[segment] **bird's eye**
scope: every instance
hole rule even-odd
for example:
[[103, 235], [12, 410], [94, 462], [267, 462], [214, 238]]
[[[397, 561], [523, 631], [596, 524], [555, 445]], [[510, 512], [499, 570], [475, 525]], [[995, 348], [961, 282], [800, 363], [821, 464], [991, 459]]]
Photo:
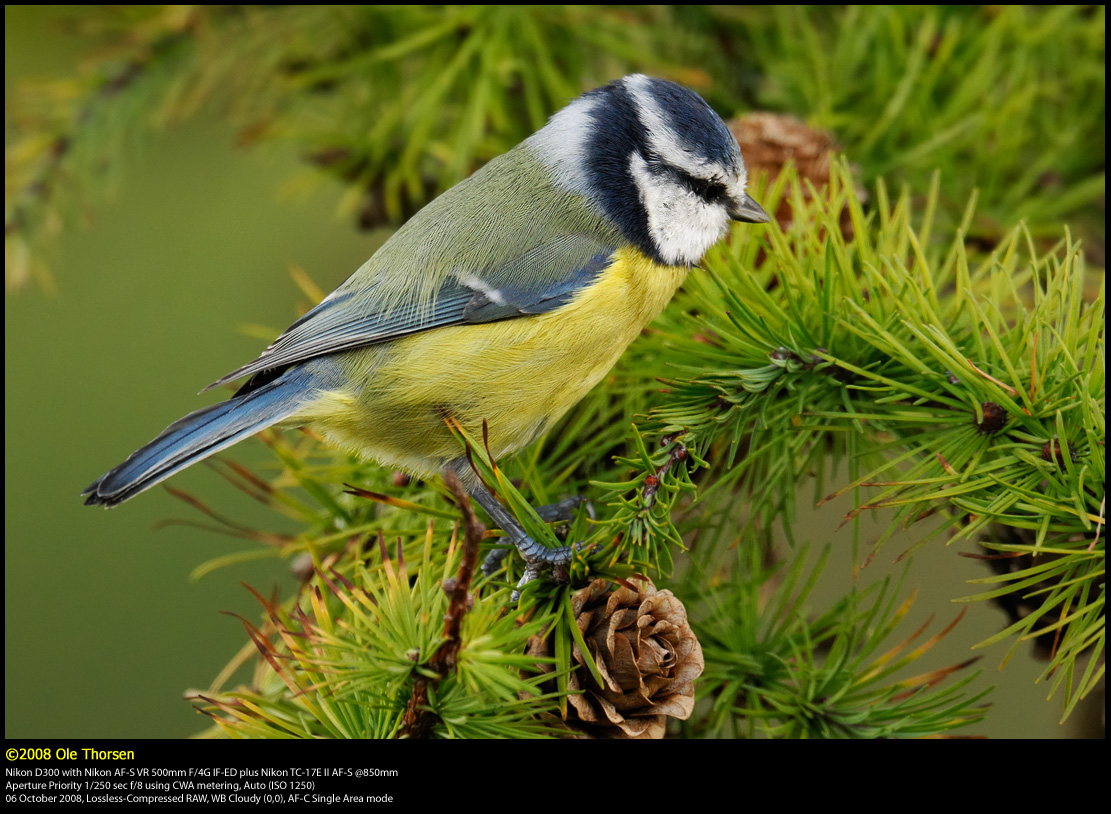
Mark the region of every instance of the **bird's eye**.
[[696, 178], [691, 177], [688, 181], [688, 185], [692, 192], [707, 201], [715, 201], [720, 199], [725, 195], [726, 190], [723, 184], [708, 179]]

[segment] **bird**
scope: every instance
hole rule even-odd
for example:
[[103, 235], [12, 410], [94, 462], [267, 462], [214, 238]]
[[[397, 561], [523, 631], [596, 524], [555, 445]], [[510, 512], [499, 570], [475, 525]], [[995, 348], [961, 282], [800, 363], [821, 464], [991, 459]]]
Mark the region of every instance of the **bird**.
[[551, 547], [535, 542], [474, 473], [446, 421], [452, 419], [474, 438], [487, 426], [487, 445], [494, 459], [513, 454], [543, 434], [609, 372], [625, 349], [668, 303], [689, 272], [729, 230], [732, 222], [767, 223], [769, 215], [746, 193], [747, 173], [737, 140], [715, 110], [697, 92], [665, 79], [634, 73], [584, 93], [553, 114], [543, 127], [434, 199], [397, 230], [358, 270], [278, 336], [255, 360], [223, 376], [204, 390], [243, 379], [233, 396], [181, 418], [82, 491], [86, 505], [116, 506], [189, 466], [273, 425], [306, 426], [336, 447], [420, 477], [451, 472], [518, 550], [526, 563], [522, 585], [543, 571], [569, 562], [575, 546]]

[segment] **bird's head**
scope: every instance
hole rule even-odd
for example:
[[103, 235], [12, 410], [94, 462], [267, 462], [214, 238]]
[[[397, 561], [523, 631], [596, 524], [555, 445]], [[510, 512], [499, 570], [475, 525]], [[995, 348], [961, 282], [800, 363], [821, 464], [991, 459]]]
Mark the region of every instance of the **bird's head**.
[[725, 234], [731, 221], [766, 223], [769, 215], [746, 194], [747, 175], [738, 143], [718, 114], [696, 93], [670, 81], [634, 74], [583, 94], [560, 111], [525, 143], [551, 170], [557, 186], [585, 197], [634, 245], [655, 261], [670, 265], [694, 265]]

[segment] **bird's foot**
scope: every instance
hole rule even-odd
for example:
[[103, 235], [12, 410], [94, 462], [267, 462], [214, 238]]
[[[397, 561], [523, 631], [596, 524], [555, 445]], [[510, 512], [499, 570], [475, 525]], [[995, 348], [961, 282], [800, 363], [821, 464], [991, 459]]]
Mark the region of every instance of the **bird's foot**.
[[[505, 529], [510, 538], [521, 553], [526, 562], [526, 576], [532, 571], [536, 572], [518, 584], [518, 588], [535, 578], [543, 567], [564, 567], [570, 563], [574, 548], [570, 546], [554, 548], [540, 545], [522, 531], [516, 540], [512, 530]], [[577, 509], [585, 503], [588, 515], [593, 520], [596, 516], [593, 505], [583, 497], [576, 495], [559, 502], [544, 505], [536, 508], [536, 512], [545, 523], [568, 522], [574, 520]], [[488, 577], [496, 572], [510, 551], [510, 548], [498, 548], [489, 552], [483, 562], [482, 571]]]
[[[573, 553], [583, 545], [550, 547], [543, 545], [527, 534], [511, 513], [483, 486], [479, 484], [468, 489], [473, 499], [484, 508], [495, 524], [499, 526], [520, 553], [525, 562], [525, 571], [512, 596], [513, 601], [518, 601], [521, 587], [537, 578], [543, 571], [551, 570], [557, 580], [566, 582]], [[590, 518], [594, 517], [593, 507], [581, 497], [576, 496], [560, 502], [540, 507], [537, 512], [545, 522], [568, 521], [574, 518], [575, 510], [585, 502]], [[489, 553], [483, 563], [482, 570], [486, 576], [492, 575], [500, 566], [508, 552], [509, 548], [499, 548]]]
[[578, 508], [585, 503], [590, 520], [595, 520], [596, 515], [592, 504], [582, 496], [576, 495], [559, 502], [544, 505], [536, 508], [536, 512], [545, 523], [562, 522], [569, 522], [574, 520]]
[[[519, 600], [521, 590], [525, 585], [539, 577], [543, 571], [550, 571], [555, 582], [562, 584], [567, 583], [570, 577], [570, 566], [574, 553], [583, 549], [586, 545], [583, 541], [573, 545], [558, 547], [543, 546], [527, 536], [518, 544], [518, 549], [526, 563], [526, 567], [511, 596], [511, 601], [515, 602]], [[483, 566], [484, 573], [489, 560], [489, 556]], [[503, 553], [509, 549], [501, 549]]]

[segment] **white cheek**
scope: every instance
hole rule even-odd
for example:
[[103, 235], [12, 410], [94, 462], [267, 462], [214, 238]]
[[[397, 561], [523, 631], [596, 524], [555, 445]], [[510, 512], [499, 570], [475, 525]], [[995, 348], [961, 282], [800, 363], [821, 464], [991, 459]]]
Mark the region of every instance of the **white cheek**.
[[698, 263], [708, 249], [724, 236], [729, 223], [729, 216], [723, 206], [708, 203], [681, 186], [667, 179], [656, 176], [649, 171], [643, 158], [634, 154], [630, 159], [630, 167], [647, 214], [649, 232], [660, 255], [668, 263], [674, 265], [692, 265]]

